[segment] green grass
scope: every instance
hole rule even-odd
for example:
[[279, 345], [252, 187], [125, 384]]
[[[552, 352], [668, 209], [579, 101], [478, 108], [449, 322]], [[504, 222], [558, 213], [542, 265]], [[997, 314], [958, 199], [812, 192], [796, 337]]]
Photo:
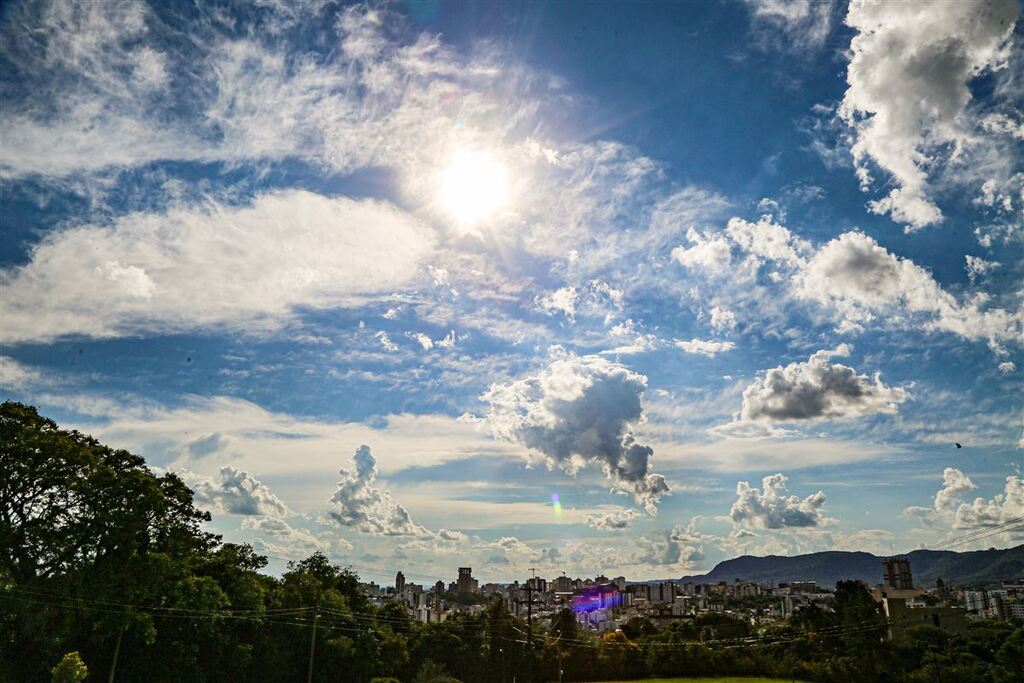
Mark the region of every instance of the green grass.
[[[639, 679], [632, 681], [613, 681], [604, 683], [784, 683], [791, 682], [793, 679], [786, 678], [784, 679], [756, 677], [713, 677], [681, 678], [665, 678]], [[803, 683], [799, 681], [795, 683]]]

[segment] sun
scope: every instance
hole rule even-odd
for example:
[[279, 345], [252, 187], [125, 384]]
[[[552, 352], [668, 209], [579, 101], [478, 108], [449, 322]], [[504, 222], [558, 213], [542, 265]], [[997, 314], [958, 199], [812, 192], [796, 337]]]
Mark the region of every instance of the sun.
[[459, 224], [466, 227], [473, 226], [494, 218], [508, 204], [510, 192], [508, 170], [502, 162], [486, 152], [474, 151], [465, 151], [455, 154], [440, 176], [439, 201], [442, 208]]

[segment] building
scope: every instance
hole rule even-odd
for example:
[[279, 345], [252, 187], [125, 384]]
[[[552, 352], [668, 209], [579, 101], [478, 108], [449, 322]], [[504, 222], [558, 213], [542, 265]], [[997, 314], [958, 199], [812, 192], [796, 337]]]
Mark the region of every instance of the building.
[[472, 571], [471, 567], [460, 567], [458, 570], [458, 577], [456, 586], [458, 594], [466, 594], [474, 592], [474, 587], [475, 581], [472, 576]]
[[984, 616], [989, 608], [988, 594], [984, 591], [966, 591], [964, 594], [966, 610], [970, 613], [977, 615]]
[[573, 593], [573, 582], [571, 578], [563, 575], [556, 578], [552, 581], [554, 593]]
[[442, 580], [438, 580], [434, 585], [433, 589], [435, 594], [440, 595], [445, 594], [445, 588], [444, 584]]
[[672, 604], [675, 600], [675, 585], [671, 582], [664, 582], [657, 584], [649, 585], [649, 601], [653, 604]]
[[395, 585], [395, 591], [400, 597], [403, 593], [405, 588], [405, 577], [403, 572], [399, 571], [396, 576]]
[[903, 557], [891, 557], [883, 560], [882, 564], [883, 568], [883, 585], [902, 590], [910, 590], [914, 589], [909, 560]]
[[884, 598], [882, 602], [883, 612], [889, 621], [888, 637], [891, 639], [907, 628], [920, 625], [930, 625], [952, 632], [957, 633], [967, 630], [967, 620], [966, 610], [950, 607], [928, 607], [910, 608], [902, 598]]

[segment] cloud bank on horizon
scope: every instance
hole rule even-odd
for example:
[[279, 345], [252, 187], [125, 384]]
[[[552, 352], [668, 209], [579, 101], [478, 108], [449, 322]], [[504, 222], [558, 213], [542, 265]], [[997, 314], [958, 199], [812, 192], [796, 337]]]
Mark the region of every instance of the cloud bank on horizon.
[[[229, 540], [249, 541], [278, 562], [315, 551], [380, 573], [449, 576], [455, 566], [486, 565], [485, 578], [516, 578], [532, 564], [576, 574], [623, 572], [636, 577], [692, 573], [736, 552], [790, 553], [829, 548], [891, 552], [992, 528], [978, 546], [1019, 544], [1020, 532], [999, 527], [1021, 515], [1024, 176], [1021, 169], [1024, 33], [1016, 0], [971, 3], [779, 2], [674, 5], [666, 23], [647, 7], [566, 5], [566, 21], [537, 21], [537, 8], [488, 3], [467, 19], [445, 4], [428, 14], [331, 2], [215, 6], [28, 0], [0, 13], [4, 243], [0, 253], [0, 397], [18, 400], [180, 475]], [[625, 21], [646, 37], [607, 44]], [[571, 20], [591, 27], [574, 45], [563, 40]], [[538, 25], [528, 41], [510, 26]]]

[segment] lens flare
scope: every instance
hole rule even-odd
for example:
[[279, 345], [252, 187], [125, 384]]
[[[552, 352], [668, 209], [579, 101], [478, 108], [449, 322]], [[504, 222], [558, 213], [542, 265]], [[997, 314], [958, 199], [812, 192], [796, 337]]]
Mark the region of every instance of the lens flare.
[[561, 516], [562, 508], [560, 501], [559, 494], [557, 493], [552, 493], [551, 498], [552, 506], [556, 515], [557, 516]]

